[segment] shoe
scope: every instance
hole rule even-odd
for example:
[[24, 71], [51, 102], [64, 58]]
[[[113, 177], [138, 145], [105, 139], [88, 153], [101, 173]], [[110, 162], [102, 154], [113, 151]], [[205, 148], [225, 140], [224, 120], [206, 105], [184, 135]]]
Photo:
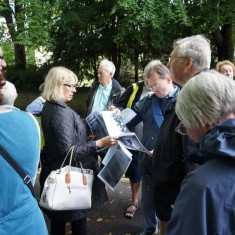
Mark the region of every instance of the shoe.
[[133, 203], [129, 205], [126, 210], [125, 214], [125, 218], [132, 219], [133, 219], [137, 210], [139, 206], [138, 204]]

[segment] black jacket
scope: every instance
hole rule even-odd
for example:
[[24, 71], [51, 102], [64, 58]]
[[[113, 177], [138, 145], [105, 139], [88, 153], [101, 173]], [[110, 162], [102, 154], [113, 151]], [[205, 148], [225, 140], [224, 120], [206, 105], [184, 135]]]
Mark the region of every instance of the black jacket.
[[97, 156], [96, 145], [94, 141], [87, 142], [87, 138], [86, 129], [78, 114], [68, 107], [66, 103], [62, 102], [47, 102], [44, 105], [42, 112], [42, 127], [45, 140], [41, 162], [42, 162], [42, 171], [40, 177], [40, 184], [43, 185], [48, 175], [51, 171], [59, 168], [66, 154], [72, 145], [76, 145], [74, 152], [74, 160], [72, 164], [75, 165], [77, 161], [81, 161], [84, 168], [86, 168], [94, 170], [95, 178], [92, 193], [92, 208], [88, 210], [62, 211], [45, 211], [49, 218], [54, 220], [71, 221], [86, 217], [93, 209], [102, 204], [107, 200], [107, 194], [103, 183], [96, 177], [99, 171], [99, 166], [97, 160]]
[[177, 133], [175, 129], [180, 122], [175, 112], [175, 108], [176, 100], [166, 112], [164, 121], [160, 129], [159, 135], [154, 149], [153, 164], [152, 174], [153, 180], [154, 201], [156, 212], [157, 217], [161, 220], [169, 221], [172, 210], [171, 205], [173, 205], [180, 190], [181, 183], [185, 176], [187, 171], [186, 169], [186, 165], [184, 162], [184, 154], [190, 151], [194, 148], [194, 142], [190, 140], [187, 136], [183, 136]]
[[[127, 87], [127, 88], [118, 101], [115, 103], [113, 104], [117, 107], [126, 108], [129, 100], [133, 92], [133, 86], [131, 85]], [[134, 99], [132, 103], [132, 106], [137, 102], [139, 101], [143, 90], [144, 82], [145, 81], [141, 81], [136, 83], [138, 87], [138, 89]]]
[[[117, 80], [113, 79], [112, 80], [112, 87], [108, 102], [108, 106], [109, 106], [116, 103], [121, 96], [125, 89], [121, 87]], [[92, 86], [88, 94], [88, 96], [86, 104], [87, 108], [86, 117], [91, 113], [95, 98], [96, 93], [99, 85], [100, 84], [97, 80]]]

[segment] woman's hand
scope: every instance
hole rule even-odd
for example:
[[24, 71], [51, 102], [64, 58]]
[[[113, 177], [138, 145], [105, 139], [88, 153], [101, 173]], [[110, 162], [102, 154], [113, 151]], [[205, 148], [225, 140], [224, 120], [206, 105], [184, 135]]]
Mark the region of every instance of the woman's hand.
[[118, 141], [118, 137], [111, 136], [107, 136], [105, 137], [104, 137], [96, 141], [96, 146], [99, 147], [110, 147], [114, 146], [117, 142]]

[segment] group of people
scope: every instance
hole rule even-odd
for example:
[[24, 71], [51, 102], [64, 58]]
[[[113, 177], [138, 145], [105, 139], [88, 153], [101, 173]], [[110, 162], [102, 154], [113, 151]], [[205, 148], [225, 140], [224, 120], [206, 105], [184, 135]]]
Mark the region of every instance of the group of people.
[[[217, 72], [210, 69], [211, 59], [210, 41], [200, 34], [175, 41], [167, 66], [158, 60], [149, 61], [144, 70], [143, 81], [130, 85], [126, 90], [114, 79], [115, 67], [111, 61], [105, 59], [100, 62], [98, 70], [98, 81], [93, 84], [88, 95], [86, 116], [95, 111], [111, 110], [117, 113], [129, 106], [137, 115], [126, 125], [136, 133], [149, 153], [132, 151], [133, 158], [126, 174], [130, 180], [132, 195], [132, 202], [124, 213], [125, 217], [133, 219], [139, 204], [139, 191], [141, 187], [141, 199], [145, 220], [145, 228], [137, 235], [187, 235], [235, 234], [235, 188], [234, 184], [235, 176], [235, 139], [235, 84], [233, 80], [234, 66], [230, 61], [219, 62], [216, 67]], [[40, 113], [45, 144], [41, 152], [41, 165], [40, 184], [42, 189], [45, 181], [50, 172], [59, 168], [71, 146], [75, 145], [72, 165], [76, 166], [77, 161], [81, 161], [83, 166], [94, 171], [95, 178], [92, 190], [92, 209], [65, 211], [43, 211], [51, 220], [51, 235], [65, 235], [66, 222], [71, 222], [72, 235], [87, 235], [87, 216], [108, 200], [105, 184], [97, 177], [100, 170], [99, 158], [103, 158], [106, 152], [103, 148], [114, 146], [118, 140], [118, 136], [106, 136], [101, 139], [89, 138], [90, 131], [78, 114], [67, 105], [76, 92], [78, 78], [73, 72], [63, 67], [53, 67], [48, 73], [45, 79], [41, 96], [43, 100], [43, 108]], [[33, 116], [14, 107], [14, 101], [17, 96], [16, 90], [10, 103], [5, 102], [10, 92], [3, 93], [7, 83], [3, 71], [6, 66], [1, 49], [0, 51], [0, 87], [0, 118], [4, 124], [0, 129], [1, 144], [22, 167], [34, 184], [40, 155], [40, 134], [38, 125]], [[4, 173], [0, 182], [5, 190], [0, 192], [2, 200], [0, 211], [0, 234], [48, 234], [45, 222], [40, 209], [28, 188], [14, 170], [4, 159], [0, 157], [1, 169]]]

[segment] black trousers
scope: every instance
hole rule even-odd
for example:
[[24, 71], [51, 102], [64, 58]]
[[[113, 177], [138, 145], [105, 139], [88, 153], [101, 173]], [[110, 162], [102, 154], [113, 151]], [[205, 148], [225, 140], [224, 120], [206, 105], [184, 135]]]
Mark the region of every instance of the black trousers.
[[[72, 235], [87, 235], [87, 222], [86, 218], [84, 218], [79, 220], [73, 221], [72, 220], [71, 225]], [[61, 221], [53, 221], [55, 220], [51, 221], [51, 235], [65, 235], [66, 231], [65, 232], [67, 222]]]

